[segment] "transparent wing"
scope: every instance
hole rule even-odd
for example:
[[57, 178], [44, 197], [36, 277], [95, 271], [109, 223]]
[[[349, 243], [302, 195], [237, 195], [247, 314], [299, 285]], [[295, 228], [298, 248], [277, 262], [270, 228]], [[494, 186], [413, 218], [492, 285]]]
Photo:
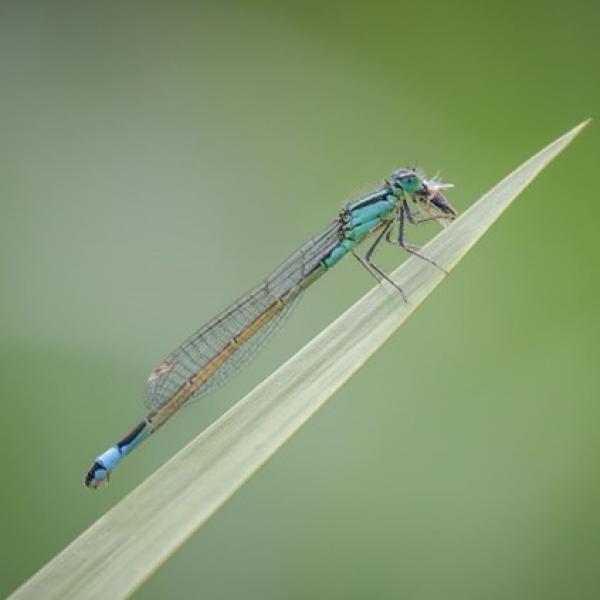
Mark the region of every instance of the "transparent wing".
[[[149, 377], [144, 402], [150, 410], [158, 410], [186, 383], [271, 306], [291, 291], [298, 290], [305, 278], [339, 242], [339, 223], [335, 220], [327, 229], [307, 242], [289, 257], [263, 282], [243, 296], [197, 331], [159, 364]], [[286, 305], [254, 335], [237, 349], [213, 374], [196, 389], [192, 397], [197, 398], [212, 390], [236, 373], [253, 358], [272, 334], [279, 328], [299, 296], [293, 295], [294, 301], [286, 301]]]

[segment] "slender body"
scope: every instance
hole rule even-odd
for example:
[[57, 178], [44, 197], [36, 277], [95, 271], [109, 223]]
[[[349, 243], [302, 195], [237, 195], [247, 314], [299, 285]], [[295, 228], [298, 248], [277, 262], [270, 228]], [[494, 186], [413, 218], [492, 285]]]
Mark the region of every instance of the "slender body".
[[[368, 271], [379, 280], [387, 280], [406, 299], [402, 291], [372, 260], [373, 253], [382, 240], [397, 244], [409, 252], [435, 265], [404, 239], [405, 222], [416, 223], [444, 218], [453, 219], [457, 213], [440, 191], [450, 185], [434, 180], [428, 181], [411, 169], [397, 170], [378, 190], [342, 207], [334, 221], [318, 235], [307, 242], [289, 257], [265, 280], [201, 328], [158, 365], [148, 379], [145, 402], [150, 412], [127, 436], [96, 458], [84, 480], [86, 487], [97, 488], [109, 480], [110, 473], [122, 459], [162, 425], [187, 402], [212, 390], [249, 361], [280, 324], [302, 292], [311, 285], [349, 253], [353, 254]], [[355, 249], [369, 236], [373, 241], [363, 257]], [[393, 236], [394, 225], [398, 232]], [[427, 216], [420, 218], [424, 210]]]

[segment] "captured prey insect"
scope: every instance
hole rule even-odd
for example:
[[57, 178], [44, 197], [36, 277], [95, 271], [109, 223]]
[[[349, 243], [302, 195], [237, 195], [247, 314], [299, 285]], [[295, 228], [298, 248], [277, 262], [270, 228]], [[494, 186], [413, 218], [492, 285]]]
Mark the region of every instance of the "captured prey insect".
[[[454, 219], [457, 213], [441, 191], [452, 186], [435, 179], [427, 180], [412, 169], [399, 169], [375, 191], [343, 206], [333, 222], [293, 253], [265, 280], [201, 328], [157, 366], [148, 379], [145, 402], [150, 412], [127, 436], [96, 458], [84, 479], [85, 486], [95, 489], [108, 482], [111, 472], [122, 459], [160, 427], [187, 402], [211, 391], [247, 363], [282, 322], [285, 315], [304, 291], [350, 252], [379, 281], [385, 280], [395, 288], [406, 302], [404, 292], [372, 260], [374, 251], [383, 240], [395, 244], [439, 268], [435, 262], [420, 253], [417, 247], [405, 241], [405, 224], [444, 219]], [[355, 252], [358, 245], [371, 235], [374, 239], [363, 256]]]

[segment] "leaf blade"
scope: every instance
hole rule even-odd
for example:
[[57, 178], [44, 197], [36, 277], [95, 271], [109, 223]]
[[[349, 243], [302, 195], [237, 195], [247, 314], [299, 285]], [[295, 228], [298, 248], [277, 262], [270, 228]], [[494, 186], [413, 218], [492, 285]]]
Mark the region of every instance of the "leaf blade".
[[[132, 593], [226, 501], [373, 354], [445, 277], [438, 269], [412, 256], [391, 275], [409, 296], [410, 304], [404, 304], [395, 290], [383, 285], [375, 287], [318, 335], [302, 349], [68, 546], [13, 594], [11, 598], [123, 597]], [[560, 137], [507, 176], [423, 249], [425, 254], [450, 271], [518, 195], [587, 125], [587, 120]]]

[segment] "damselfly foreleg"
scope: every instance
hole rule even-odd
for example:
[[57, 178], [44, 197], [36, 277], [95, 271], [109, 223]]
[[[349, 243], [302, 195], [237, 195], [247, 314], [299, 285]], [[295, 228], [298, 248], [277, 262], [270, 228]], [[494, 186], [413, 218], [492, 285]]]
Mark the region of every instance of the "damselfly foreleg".
[[405, 200], [398, 211], [398, 235], [396, 240], [392, 240], [390, 236], [386, 236], [386, 241], [396, 244], [412, 255], [416, 256], [434, 266], [443, 272], [448, 276], [449, 272], [433, 260], [427, 257], [419, 252], [420, 248], [405, 241], [405, 213], [407, 219], [412, 223], [422, 222], [420, 221], [416, 221]]

